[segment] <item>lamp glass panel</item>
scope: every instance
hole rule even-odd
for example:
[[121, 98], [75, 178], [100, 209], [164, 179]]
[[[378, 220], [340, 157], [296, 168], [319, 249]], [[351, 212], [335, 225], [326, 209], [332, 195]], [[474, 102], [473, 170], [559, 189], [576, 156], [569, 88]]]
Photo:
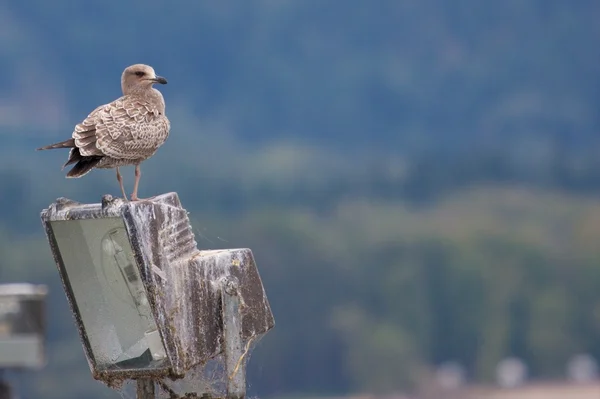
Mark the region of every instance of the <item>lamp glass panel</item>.
[[50, 222], [56, 240], [71, 289], [98, 369], [150, 369], [166, 367], [166, 353], [150, 308], [145, 288], [142, 282], [123, 220], [119, 218], [93, 219]]

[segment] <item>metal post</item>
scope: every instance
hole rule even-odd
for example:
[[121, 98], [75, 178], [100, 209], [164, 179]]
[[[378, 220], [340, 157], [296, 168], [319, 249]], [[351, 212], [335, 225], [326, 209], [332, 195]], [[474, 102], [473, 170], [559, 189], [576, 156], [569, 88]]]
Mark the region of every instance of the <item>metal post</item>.
[[239, 283], [235, 277], [229, 277], [225, 282], [222, 289], [223, 323], [225, 351], [225, 358], [227, 378], [227, 395], [228, 399], [244, 399], [246, 392], [245, 367], [245, 351], [243, 346], [241, 330], [240, 299], [239, 294]]
[[137, 399], [155, 399], [155, 385], [153, 380], [148, 378], [136, 379], [137, 383], [137, 396], [136, 394]]

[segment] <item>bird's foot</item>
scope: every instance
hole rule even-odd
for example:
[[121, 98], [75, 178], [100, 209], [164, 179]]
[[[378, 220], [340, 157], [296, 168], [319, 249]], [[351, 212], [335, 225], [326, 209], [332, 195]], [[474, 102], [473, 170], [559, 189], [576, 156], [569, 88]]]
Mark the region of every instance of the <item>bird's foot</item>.
[[143, 201], [148, 199], [146, 198], [140, 198], [136, 195], [132, 194], [130, 200], [133, 201]]

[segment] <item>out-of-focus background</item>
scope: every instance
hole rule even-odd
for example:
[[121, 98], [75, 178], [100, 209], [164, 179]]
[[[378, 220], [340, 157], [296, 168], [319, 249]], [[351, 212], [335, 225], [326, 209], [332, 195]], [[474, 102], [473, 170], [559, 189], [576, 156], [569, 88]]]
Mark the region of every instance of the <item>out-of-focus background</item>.
[[[171, 135], [164, 147], [142, 166], [141, 197], [177, 190], [190, 215], [201, 248], [252, 247], [278, 324], [255, 349], [249, 365], [250, 393], [265, 398], [364, 395], [422, 398], [439, 397], [437, 389], [467, 384], [482, 395], [497, 386], [498, 365], [508, 357], [520, 360], [534, 389], [547, 385], [548, 393], [569, 386], [568, 362], [586, 357], [590, 368], [585, 387], [596, 397], [593, 362], [600, 357], [600, 12], [600, 1], [508, 0], [249, 1], [242, 2], [6, 0], [0, 3], [0, 282], [25, 281], [50, 285], [48, 366], [43, 371], [14, 376], [23, 398], [116, 398], [121, 396], [91, 378], [39, 219], [40, 210], [62, 195], [82, 202], [98, 202], [104, 193], [120, 194], [113, 171], [95, 171], [79, 180], [66, 180], [60, 169], [67, 151], [35, 153], [34, 148], [70, 137], [72, 127], [96, 107], [120, 96], [119, 74], [130, 64], [147, 62], [170, 81], [162, 90], [172, 124]], [[124, 178], [131, 191], [134, 172], [127, 167]]]

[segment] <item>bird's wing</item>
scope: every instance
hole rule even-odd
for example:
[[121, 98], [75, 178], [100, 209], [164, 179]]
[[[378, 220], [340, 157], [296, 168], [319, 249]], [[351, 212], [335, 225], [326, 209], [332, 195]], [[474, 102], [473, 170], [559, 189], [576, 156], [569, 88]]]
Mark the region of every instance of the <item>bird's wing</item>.
[[91, 112], [84, 121], [76, 125], [72, 135], [76, 146], [82, 156], [101, 156], [105, 155], [96, 145], [96, 124], [99, 114], [106, 105], [101, 105]]
[[130, 159], [134, 160], [149, 158], [168, 137], [170, 127], [168, 119], [149, 103], [141, 99], [128, 96], [124, 96], [108, 104], [99, 107], [95, 110], [81, 123], [76, 126], [73, 137], [83, 156], [96, 155], [103, 155], [118, 159]]

